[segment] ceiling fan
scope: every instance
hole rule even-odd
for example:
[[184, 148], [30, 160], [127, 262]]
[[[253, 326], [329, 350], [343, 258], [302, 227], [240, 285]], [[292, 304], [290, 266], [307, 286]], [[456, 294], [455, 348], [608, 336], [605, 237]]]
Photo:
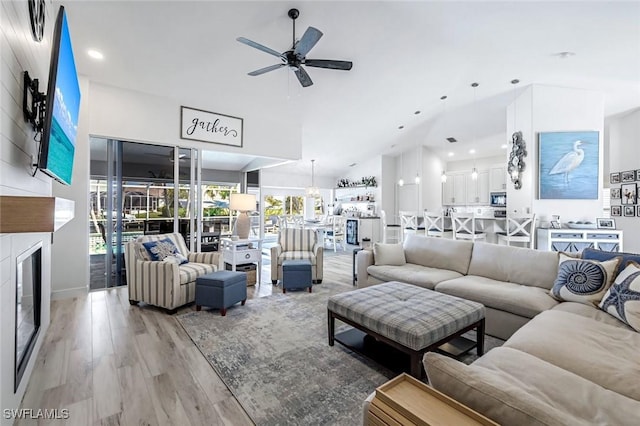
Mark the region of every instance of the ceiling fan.
[[293, 20], [293, 43], [291, 49], [281, 53], [272, 49], [243, 37], [239, 37], [235, 40], [277, 57], [283, 62], [266, 67], [247, 73], [251, 76], [256, 76], [287, 66], [292, 69], [302, 86], [307, 87], [313, 84], [312, 80], [302, 65], [313, 67], [341, 70], [350, 70], [352, 67], [352, 62], [348, 61], [316, 59], [307, 59], [306, 55], [316, 44], [323, 35], [323, 33], [314, 27], [309, 27], [305, 32], [300, 40], [296, 41], [295, 32], [295, 22], [299, 15], [298, 9], [289, 9], [288, 16]]
[[[170, 162], [174, 162], [174, 149], [172, 148], [166, 153], [150, 152], [146, 152], [145, 155], [160, 157]], [[179, 160], [182, 164], [182, 162], [190, 159], [186, 153], [179, 153], [178, 156]]]

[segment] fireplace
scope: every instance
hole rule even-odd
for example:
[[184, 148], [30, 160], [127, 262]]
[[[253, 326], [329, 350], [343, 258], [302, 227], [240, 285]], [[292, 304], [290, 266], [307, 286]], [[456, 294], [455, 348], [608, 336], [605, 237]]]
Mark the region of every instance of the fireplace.
[[38, 242], [16, 257], [16, 303], [15, 310], [16, 314], [15, 323], [15, 371], [14, 392], [16, 392], [23, 376], [34, 348], [40, 328], [41, 318], [41, 296], [42, 274], [42, 242]]

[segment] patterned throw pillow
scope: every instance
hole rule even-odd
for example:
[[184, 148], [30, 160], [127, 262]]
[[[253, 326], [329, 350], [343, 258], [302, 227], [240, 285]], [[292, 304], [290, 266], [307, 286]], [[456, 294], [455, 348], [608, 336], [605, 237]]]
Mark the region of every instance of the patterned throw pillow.
[[613, 285], [607, 292], [598, 306], [603, 310], [627, 324], [636, 330], [640, 332], [640, 264], [633, 262], [629, 262], [624, 270], [617, 276]]
[[168, 237], [162, 240], [146, 242], [142, 243], [149, 255], [151, 261], [164, 261], [165, 259], [175, 257], [179, 262], [179, 264], [188, 263], [187, 259], [182, 255], [179, 252], [176, 246]]
[[568, 301], [581, 303], [591, 305], [597, 305], [611, 285], [615, 276], [615, 271], [621, 259], [617, 258], [603, 262], [573, 258], [562, 253], [559, 254], [559, 264], [557, 277], [550, 292], [551, 296], [560, 301]]

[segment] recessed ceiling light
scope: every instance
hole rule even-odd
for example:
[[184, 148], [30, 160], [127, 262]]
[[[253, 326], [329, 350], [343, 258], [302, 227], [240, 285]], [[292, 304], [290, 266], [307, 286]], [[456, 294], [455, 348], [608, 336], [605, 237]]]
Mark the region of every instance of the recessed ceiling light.
[[474, 149], [470, 149], [469, 152], [469, 154], [475, 154], [476, 152], [476, 150]]
[[416, 115], [418, 115], [422, 112], [418, 110], [413, 113]]
[[450, 157], [454, 156], [454, 152], [448, 152], [448, 156]]
[[508, 147], [508, 145], [506, 144], [502, 144], [501, 147], [503, 149], [507, 149]]
[[402, 130], [404, 127], [405, 126], [402, 125], [398, 126], [398, 129]]
[[88, 55], [92, 58], [97, 60], [101, 60], [104, 59], [104, 55], [100, 52], [94, 49], [89, 49], [87, 52]]
[[349, 167], [353, 167], [357, 165], [357, 163], [353, 162], [355, 163], [351, 163], [349, 166]]
[[555, 54], [555, 56], [557, 56], [562, 59], [566, 59], [576, 55], [576, 53], [575, 52], [567, 51], [563, 51]]

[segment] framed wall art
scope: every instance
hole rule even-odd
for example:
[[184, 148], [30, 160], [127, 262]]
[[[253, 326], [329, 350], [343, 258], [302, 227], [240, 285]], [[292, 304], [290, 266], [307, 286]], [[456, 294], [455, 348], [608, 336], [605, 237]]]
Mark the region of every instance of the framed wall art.
[[539, 132], [539, 180], [538, 191], [539, 199], [598, 199], [599, 175], [599, 131], [579, 131], [575, 132]]
[[610, 188], [610, 198], [613, 199], [621, 199], [621, 188]]
[[636, 216], [636, 206], [623, 206], [623, 213], [625, 217], [632, 217]]
[[199, 141], [241, 147], [243, 146], [243, 119], [213, 112], [181, 106], [181, 139]]
[[610, 173], [610, 183], [613, 184], [620, 183], [620, 173], [618, 172], [616, 173]]
[[621, 185], [621, 205], [633, 205], [637, 204], [637, 187], [635, 183], [626, 183]]
[[622, 207], [618, 205], [616, 206], [611, 206], [611, 216], [620, 216], [622, 215], [621, 212]]
[[621, 181], [622, 183], [627, 182], [632, 182], [636, 180], [636, 174], [634, 170], [629, 170], [631, 171], [626, 171], [620, 172]]
[[640, 169], [639, 169], [635, 171], [635, 179], [636, 181], [640, 181]]
[[616, 229], [615, 224], [615, 220], [610, 218], [597, 218], [596, 220], [598, 229]]

